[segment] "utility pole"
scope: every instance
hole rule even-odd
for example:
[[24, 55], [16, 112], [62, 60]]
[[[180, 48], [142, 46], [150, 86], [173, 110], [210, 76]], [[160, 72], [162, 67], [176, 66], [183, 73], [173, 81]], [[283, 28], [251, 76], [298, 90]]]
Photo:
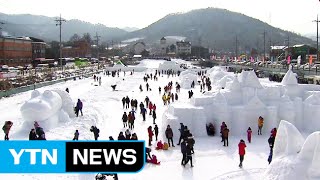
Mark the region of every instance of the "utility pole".
[[96, 44], [97, 48], [97, 52], [98, 66], [98, 71], [99, 69], [99, 60], [100, 62], [99, 57], [99, 38], [102, 36], [98, 36], [98, 34], [96, 31], [96, 37], [95, 35], [97, 46]]
[[236, 34], [236, 46], [235, 50], [236, 56], [236, 62], [238, 59], [238, 39]]
[[[269, 43], [269, 57], [271, 61], [271, 56], [272, 48], [271, 50], [272, 42], [271, 38], [270, 36]], [[273, 60], [273, 59], [272, 58], [272, 60]]]
[[62, 22], [66, 22], [67, 21], [61, 18], [61, 13], [59, 19], [55, 19], [56, 25], [57, 26], [59, 26], [60, 30], [59, 41], [60, 39], [59, 43], [59, 47], [60, 59], [61, 71], [63, 71], [62, 58], [62, 51], [61, 36], [61, 32]]
[[263, 32], [264, 40], [264, 57], [263, 61], [267, 60], [266, 59], [266, 31]]
[[318, 16], [317, 14], [317, 19], [312, 22], [316, 22], [317, 24], [317, 52], [316, 50], [317, 54], [317, 62], [319, 62], [319, 50], [318, 43], [319, 39], [318, 34], [318, 24], [320, 21], [318, 20]]

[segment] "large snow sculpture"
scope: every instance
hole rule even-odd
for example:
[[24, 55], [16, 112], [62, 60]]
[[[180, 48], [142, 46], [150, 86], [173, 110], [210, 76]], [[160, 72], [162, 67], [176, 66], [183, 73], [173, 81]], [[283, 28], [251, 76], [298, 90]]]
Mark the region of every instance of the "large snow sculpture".
[[33, 127], [34, 121], [37, 121], [44, 130], [48, 130], [52, 128], [57, 126], [59, 122], [68, 120], [70, 118], [75, 116], [73, 108], [73, 103], [68, 93], [64, 91], [58, 90], [46, 90], [41, 94], [38, 90], [34, 90], [31, 94], [31, 99], [27, 100], [22, 106], [20, 110], [23, 118], [25, 121], [22, 130], [29, 131]]
[[262, 179], [269, 180], [275, 180], [273, 179], [281, 180], [296, 179], [303, 180], [320, 179], [319, 167], [320, 169], [320, 148], [319, 144], [320, 140], [320, 131], [315, 132], [308, 136], [306, 141], [294, 125], [286, 121], [281, 121], [278, 130], [277, 136], [275, 141], [274, 150], [273, 160], [272, 162], [265, 172]]

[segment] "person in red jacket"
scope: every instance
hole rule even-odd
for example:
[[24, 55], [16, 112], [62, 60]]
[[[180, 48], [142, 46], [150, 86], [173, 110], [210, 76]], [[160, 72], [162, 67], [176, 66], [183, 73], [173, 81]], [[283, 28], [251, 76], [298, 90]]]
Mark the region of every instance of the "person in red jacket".
[[273, 128], [271, 132], [271, 135], [274, 137], [276, 137], [277, 132], [277, 128]]
[[150, 101], [148, 107], [150, 111], [149, 115], [152, 115], [152, 111], [153, 107], [152, 101], [151, 103]]
[[244, 140], [241, 139], [238, 145], [239, 149], [240, 162], [239, 167], [242, 168], [242, 163], [244, 159], [246, 145]]
[[151, 144], [153, 135], [154, 135], [152, 130], [152, 126], [149, 126], [148, 129], [149, 145], [149, 146], [153, 145]]
[[251, 143], [251, 139], [252, 131], [250, 126], [247, 131], [247, 138], [249, 143]]

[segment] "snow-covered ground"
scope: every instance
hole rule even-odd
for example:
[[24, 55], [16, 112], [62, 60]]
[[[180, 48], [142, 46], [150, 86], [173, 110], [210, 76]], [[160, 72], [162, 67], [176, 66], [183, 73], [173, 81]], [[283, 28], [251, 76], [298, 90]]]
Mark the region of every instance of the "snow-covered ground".
[[[64, 90], [68, 87], [70, 91], [70, 95], [74, 102], [79, 98], [83, 101], [83, 112], [84, 116], [75, 117], [48, 130], [44, 129], [48, 140], [69, 140], [73, 138], [74, 131], [78, 128], [80, 135], [79, 139], [84, 140], [93, 140], [93, 135], [89, 130], [92, 125], [96, 125], [100, 130], [100, 135], [99, 139], [103, 139], [107, 140], [109, 136], [113, 136], [116, 140], [120, 131], [125, 131], [121, 118], [124, 111], [121, 101], [122, 97], [127, 96], [131, 98], [137, 99], [139, 104], [147, 95], [157, 106], [157, 118], [156, 122], [160, 130], [159, 134], [162, 140], [163, 130], [167, 125], [168, 120], [166, 118], [173, 107], [183, 108], [195, 105], [194, 99], [188, 99], [188, 89], [181, 89], [179, 96], [179, 100], [173, 103], [169, 106], [164, 106], [158, 90], [159, 85], [162, 87], [170, 81], [177, 82], [181, 82], [180, 78], [176, 76], [168, 78], [166, 75], [160, 76], [158, 81], [149, 80], [150, 87], [153, 91], [139, 91], [140, 83], [145, 90], [145, 84], [143, 80], [144, 73], [154, 73], [156, 68], [164, 61], [146, 60], [139, 66], [143, 66], [148, 69], [143, 72], [135, 72], [132, 76], [127, 72], [125, 78], [123, 72], [120, 73], [120, 77], [108, 77], [101, 74], [102, 78], [102, 86], [93, 86], [93, 78], [74, 81], [69, 81], [37, 89], [40, 91], [56, 89]], [[193, 156], [194, 166], [192, 169], [189, 164], [184, 167], [180, 165], [182, 156], [180, 150], [180, 145], [165, 151], [159, 151], [155, 150], [155, 142], [154, 140], [152, 154], [156, 154], [162, 165], [158, 166], [147, 164], [142, 171], [136, 174], [120, 174], [118, 179], [132, 180], [157, 179], [188, 180], [194, 179], [198, 180], [229, 179], [257, 180], [262, 178], [269, 165], [267, 161], [269, 148], [267, 140], [271, 129], [265, 129], [263, 136], [258, 136], [257, 132], [253, 132], [252, 143], [248, 143], [245, 134], [233, 133], [231, 128], [229, 140], [229, 147], [223, 147], [219, 136], [212, 137], [204, 136], [195, 137], [195, 153]], [[20, 108], [26, 100], [30, 99], [31, 91], [0, 100], [0, 112], [2, 116], [0, 123], [8, 120], [13, 121], [14, 124], [10, 132], [10, 136], [11, 140], [15, 140], [24, 121], [20, 112]], [[57, 179], [80, 180], [89, 180], [94, 179], [94, 174], [26, 174], [22, 175], [10, 174], [5, 175], [1, 174], [0, 179], [21, 179], [25, 180], [30, 179], [49, 180]], [[152, 125], [152, 117], [148, 115], [146, 123], [142, 121], [142, 116], [138, 114], [135, 123], [135, 128], [132, 132], [136, 132], [139, 140], [147, 140], [147, 127]], [[242, 170], [238, 166], [239, 162], [238, 145], [240, 139], [245, 139], [247, 146]], [[194, 97], [202, 97], [204, 96], [200, 91], [199, 85], [196, 85]], [[178, 129], [173, 126], [175, 145], [179, 134]], [[263, 80], [261, 84], [266, 84], [272, 87], [280, 84], [271, 83], [267, 80]], [[111, 85], [117, 83], [117, 91], [112, 91]], [[28, 139], [28, 134], [26, 134], [24, 139]], [[191, 126], [191, 133], [198, 133], [193, 131]], [[206, 131], [204, 125], [202, 131]]]

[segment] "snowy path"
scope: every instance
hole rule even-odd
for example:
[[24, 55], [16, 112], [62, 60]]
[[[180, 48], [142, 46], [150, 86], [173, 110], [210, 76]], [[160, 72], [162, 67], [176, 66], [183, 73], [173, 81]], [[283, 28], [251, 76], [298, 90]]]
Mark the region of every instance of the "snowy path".
[[[119, 77], [114, 78], [105, 76], [102, 77], [102, 86], [92, 86], [93, 79], [87, 79], [62, 83], [39, 89], [41, 90], [58, 88], [64, 90], [67, 86], [74, 101], [78, 98], [83, 100], [84, 107], [83, 111], [84, 115], [61, 124], [61, 126], [52, 129], [46, 134], [48, 139], [72, 139], [75, 129], [78, 129], [80, 133], [79, 139], [93, 139], [93, 135], [89, 130], [91, 125], [97, 125], [101, 132], [99, 139], [107, 139], [110, 135], [116, 139], [120, 131], [124, 131], [121, 118], [124, 111], [121, 101], [122, 97], [127, 96], [138, 99], [138, 105], [147, 95], [157, 107], [157, 122], [160, 131], [162, 127], [168, 124], [162, 124], [162, 117], [163, 113], [168, 107], [163, 105], [161, 97], [163, 91], [159, 94], [158, 87], [163, 86], [172, 80], [174, 85], [179, 77], [159, 77], [158, 81], [148, 80], [152, 91], [145, 92], [145, 83], [143, 79], [145, 72], [136, 72], [131, 76], [127, 74], [124, 81], [122, 72]], [[212, 137], [196, 138], [194, 161], [194, 169], [188, 165], [184, 168], [180, 164], [181, 160], [180, 145], [165, 151], [159, 151], [153, 150], [156, 144], [154, 140], [152, 153], [156, 154], [162, 165], [157, 166], [146, 164], [145, 168], [140, 172], [136, 174], [120, 174], [119, 179], [131, 180], [157, 179], [175, 179], [173, 180], [188, 179], [206, 180], [217, 179], [239, 179], [239, 175], [246, 179], [257, 179], [261, 173], [267, 166], [268, 149], [267, 136], [262, 136], [258, 137], [254, 135], [252, 144], [247, 144], [247, 153], [245, 157], [243, 169], [239, 169], [238, 165], [239, 161], [237, 144], [238, 144], [240, 137], [231, 137], [229, 141], [229, 147], [223, 147], [219, 137]], [[12, 133], [18, 130], [22, 120], [19, 110], [24, 101], [30, 98], [30, 91], [12, 97], [0, 100], [0, 112], [4, 115], [1, 121], [10, 120], [14, 121], [14, 125], [12, 129]], [[61, 175], [50, 174], [46, 175], [32, 174], [25, 175], [0, 175], [0, 179], [21, 179], [26, 180], [30, 179], [44, 180], [58, 179], [79, 180], [93, 180], [95, 175], [87, 174], [69, 174]], [[151, 116], [147, 115], [147, 121], [143, 122], [138, 108], [136, 116], [135, 128], [132, 132], [136, 132], [140, 140], [147, 140], [147, 127], [153, 124]], [[179, 95], [179, 103], [188, 103], [187, 90], [183, 89]], [[111, 85], [117, 83], [117, 91], [112, 91]], [[144, 91], [141, 93], [139, 89], [140, 83], [143, 87]], [[173, 129], [175, 136], [178, 136], [178, 129]], [[146, 73], [154, 73], [154, 70], [149, 69]], [[197, 86], [194, 94], [200, 93]], [[160, 138], [164, 132], [159, 131]], [[152, 63], [152, 67], [156, 66]]]

